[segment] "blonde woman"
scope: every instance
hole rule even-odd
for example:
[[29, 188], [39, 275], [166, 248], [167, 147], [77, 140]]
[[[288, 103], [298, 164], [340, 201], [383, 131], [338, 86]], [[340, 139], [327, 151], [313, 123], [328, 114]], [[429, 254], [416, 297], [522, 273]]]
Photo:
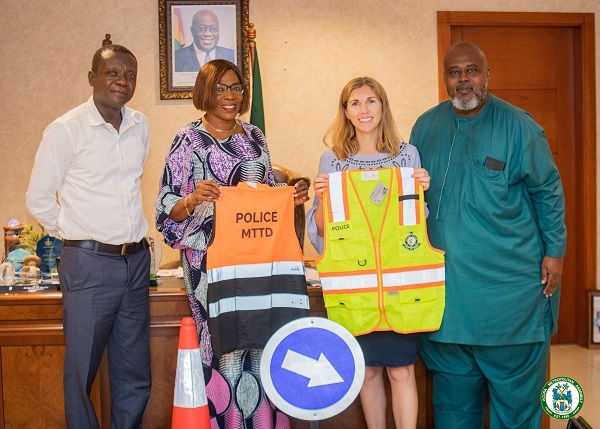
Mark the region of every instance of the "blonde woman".
[[[308, 237], [317, 251], [322, 254], [324, 247], [323, 232], [324, 222], [322, 204], [323, 193], [329, 186], [329, 173], [346, 170], [371, 169], [394, 167], [415, 167], [414, 177], [427, 189], [429, 185], [429, 176], [426, 170], [422, 169], [418, 152], [414, 147], [401, 141], [391, 113], [387, 96], [381, 84], [369, 77], [358, 77], [347, 83], [340, 95], [337, 116], [325, 134], [323, 142], [331, 148], [322, 153], [318, 173], [313, 182], [316, 197], [313, 206], [308, 212]], [[365, 357], [366, 368], [364, 382], [360, 394], [361, 402], [367, 425], [371, 429], [386, 428], [386, 397], [382, 372], [386, 369], [391, 385], [393, 414], [397, 428], [410, 429], [416, 427], [418, 402], [414, 365], [417, 360], [417, 334], [401, 334], [391, 331], [376, 331], [356, 337]]]

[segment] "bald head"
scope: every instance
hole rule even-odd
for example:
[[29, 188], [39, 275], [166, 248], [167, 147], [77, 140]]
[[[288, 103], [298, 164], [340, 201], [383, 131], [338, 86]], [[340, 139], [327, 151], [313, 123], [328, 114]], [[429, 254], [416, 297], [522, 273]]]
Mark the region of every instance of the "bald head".
[[192, 22], [192, 26], [196, 26], [201, 25], [204, 21], [209, 20], [218, 24], [218, 18], [216, 14], [211, 10], [199, 10], [194, 14]]
[[489, 70], [486, 56], [480, 47], [471, 42], [461, 41], [451, 46], [446, 53], [444, 57], [444, 81], [447, 92], [451, 100], [457, 114], [463, 116], [473, 116], [479, 113], [483, 108], [487, 100], [487, 89], [489, 77]]
[[196, 12], [193, 17], [191, 29], [193, 36], [195, 45], [204, 52], [209, 52], [215, 48], [219, 40], [219, 21], [217, 15], [211, 10], [204, 9]]
[[449, 63], [453, 61], [457, 57], [463, 57], [467, 56], [474, 59], [479, 65], [487, 70], [488, 68], [488, 64], [486, 56], [482, 49], [477, 45], [468, 41], [459, 41], [451, 46], [446, 52], [444, 59], [444, 70], [447, 70]]

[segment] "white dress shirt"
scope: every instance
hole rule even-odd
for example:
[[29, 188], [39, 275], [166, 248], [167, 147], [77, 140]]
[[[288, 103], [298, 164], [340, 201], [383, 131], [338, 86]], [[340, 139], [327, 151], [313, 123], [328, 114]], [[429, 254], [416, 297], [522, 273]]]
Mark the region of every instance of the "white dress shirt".
[[50, 235], [64, 239], [78, 240], [91, 239], [110, 244], [119, 244], [139, 241], [147, 234], [148, 224], [143, 214], [141, 184], [143, 169], [149, 150], [149, 127], [147, 119], [142, 113], [127, 107], [122, 108], [122, 122], [119, 131], [103, 120], [91, 97], [87, 102], [73, 109], [51, 123], [45, 130], [36, 156], [26, 197], [26, 203], [29, 210]]

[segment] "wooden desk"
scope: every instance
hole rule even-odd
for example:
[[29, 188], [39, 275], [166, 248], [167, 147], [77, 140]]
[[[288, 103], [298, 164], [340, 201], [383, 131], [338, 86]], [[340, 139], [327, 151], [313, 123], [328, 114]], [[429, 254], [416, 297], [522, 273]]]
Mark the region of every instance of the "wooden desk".
[[[64, 338], [62, 330], [62, 296], [60, 292], [39, 292], [5, 294], [0, 296], [0, 428], [39, 429], [62, 429], [66, 427], [64, 417], [63, 382]], [[150, 288], [150, 344], [151, 350], [152, 392], [143, 420], [143, 428], [170, 428], [177, 355], [179, 330], [182, 318], [191, 314], [181, 280], [166, 281], [164, 287]], [[110, 399], [107, 356], [101, 362], [98, 375], [92, 387], [91, 397], [102, 427], [110, 429]]]
[[[62, 381], [64, 353], [64, 338], [62, 330], [62, 296], [60, 292], [40, 292], [36, 293], [17, 293], [0, 295], [0, 429], [65, 429]], [[182, 280], [168, 279], [159, 288], [150, 288], [150, 332], [152, 391], [143, 419], [142, 428], [147, 429], [170, 429], [179, 331], [182, 317], [191, 315]], [[99, 373], [92, 387], [91, 397], [103, 429], [110, 429], [110, 400], [107, 356], [101, 362]], [[419, 399], [418, 429], [433, 428], [433, 414], [431, 402], [431, 380], [420, 360], [415, 367]], [[319, 429], [356, 429], [367, 428], [358, 397], [346, 410], [336, 416], [319, 422]], [[312, 316], [326, 317], [320, 288], [309, 287], [309, 299]], [[390, 388], [386, 377], [386, 387], [388, 399], [387, 416], [387, 428], [394, 428], [389, 400]], [[309, 422], [292, 419], [292, 429], [309, 429]], [[542, 428], [549, 428], [549, 417], [544, 414]]]
[[[39, 429], [65, 429], [62, 382], [64, 351], [64, 338], [62, 330], [62, 296], [60, 292], [39, 292], [0, 295], [0, 428]], [[160, 287], [150, 288], [150, 333], [152, 384], [152, 392], [143, 419], [143, 428], [163, 429], [170, 428], [179, 331], [182, 317], [191, 315], [182, 281], [168, 278]], [[102, 361], [91, 393], [91, 397], [102, 427], [108, 429], [110, 425], [110, 399], [107, 356]], [[366, 427], [358, 398], [349, 408], [339, 415], [320, 422], [320, 429], [355, 428]], [[416, 367], [420, 401], [419, 428], [427, 428], [427, 386], [424, 366], [419, 362]], [[309, 287], [311, 315], [326, 317], [320, 288]], [[294, 419], [291, 424], [294, 429], [308, 428], [310, 423]], [[388, 427], [393, 428], [391, 410], [388, 404]], [[387, 385], [389, 399], [389, 382]]]

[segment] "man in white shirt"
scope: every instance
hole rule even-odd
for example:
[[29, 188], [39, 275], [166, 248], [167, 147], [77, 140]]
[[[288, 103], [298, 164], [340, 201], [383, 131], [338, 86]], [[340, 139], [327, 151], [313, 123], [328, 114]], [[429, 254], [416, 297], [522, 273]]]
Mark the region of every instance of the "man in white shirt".
[[137, 73], [137, 59], [128, 49], [119, 45], [109, 44], [94, 53], [88, 79], [94, 93], [87, 101], [58, 118], [45, 129], [36, 157], [26, 197], [27, 208], [50, 234], [63, 240], [59, 269], [60, 286], [63, 298], [63, 326], [66, 344], [64, 368], [64, 395], [66, 424], [71, 429], [100, 428], [89, 395], [104, 349], [108, 348], [111, 401], [111, 428], [139, 428], [151, 389], [149, 341], [149, 285], [150, 253], [145, 238], [148, 226], [143, 214], [140, 184], [149, 148], [149, 127], [147, 119], [143, 114], [125, 106], [135, 92]]
[[210, 60], [219, 59], [225, 59], [235, 64], [236, 62], [233, 49], [217, 46], [219, 41], [220, 31], [218, 16], [212, 10], [203, 9], [196, 12], [193, 16], [191, 30], [193, 36], [194, 42], [190, 45], [175, 51], [175, 72], [198, 72], [203, 65]]

